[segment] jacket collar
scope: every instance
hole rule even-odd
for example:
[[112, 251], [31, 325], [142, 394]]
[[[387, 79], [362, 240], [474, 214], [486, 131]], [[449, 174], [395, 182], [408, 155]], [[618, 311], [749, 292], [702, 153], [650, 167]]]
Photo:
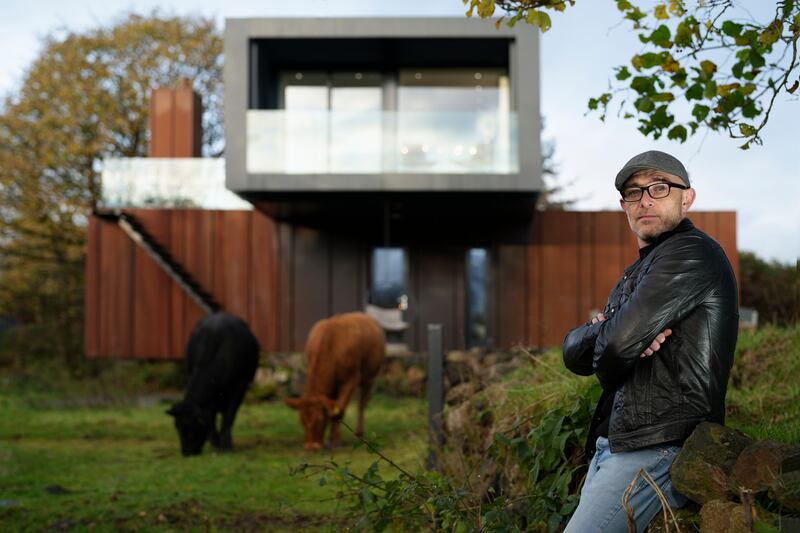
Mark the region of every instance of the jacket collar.
[[664, 232], [657, 237], [656, 241], [644, 247], [639, 249], [640, 260], [647, 256], [650, 252], [667, 239], [676, 234], [688, 231], [695, 228], [690, 219], [684, 217], [674, 229]]

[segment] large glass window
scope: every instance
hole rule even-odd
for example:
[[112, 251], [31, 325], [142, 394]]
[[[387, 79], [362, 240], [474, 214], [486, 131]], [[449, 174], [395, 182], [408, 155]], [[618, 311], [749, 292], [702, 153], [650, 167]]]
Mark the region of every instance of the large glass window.
[[466, 284], [467, 294], [466, 333], [467, 337], [466, 342], [468, 348], [487, 346], [489, 339], [488, 276], [488, 254], [486, 249], [480, 248], [469, 249], [466, 255]]
[[383, 99], [380, 75], [373, 73], [351, 72], [332, 73], [330, 93], [331, 127], [330, 131], [331, 149], [330, 170], [335, 173], [346, 172], [366, 173], [371, 172], [378, 173], [382, 171], [381, 165], [383, 145], [382, 109]]
[[447, 173], [455, 174], [476, 173], [508, 174], [517, 171], [516, 116], [511, 110], [508, 74], [505, 70], [494, 68], [450, 69], [412, 68], [390, 73], [359, 71], [285, 71], [279, 75], [278, 110], [248, 110], [248, 134], [247, 167], [250, 173], [320, 174]]
[[509, 167], [510, 121], [510, 102], [508, 77], [504, 70], [492, 69], [405, 69], [400, 71], [397, 98], [398, 117], [396, 147], [400, 154], [399, 164], [401, 171], [413, 171], [428, 168], [438, 172], [460, 172], [480, 170], [490, 171]]
[[406, 256], [404, 248], [375, 248], [372, 255], [371, 270], [371, 280], [370, 303], [379, 307], [388, 308], [404, 308], [407, 303], [406, 272]]
[[[402, 321], [404, 313], [408, 306], [407, 275], [407, 263], [405, 250], [401, 248], [382, 247], [373, 249], [371, 264], [370, 303], [380, 308], [396, 310], [398, 322]], [[403, 343], [404, 328], [396, 330], [388, 329], [385, 334], [388, 343]]]
[[287, 146], [286, 161], [294, 172], [369, 173], [381, 173], [382, 145], [382, 95], [381, 76], [375, 72], [305, 72], [283, 73], [282, 80], [283, 107], [286, 111]]
[[302, 72], [284, 73], [282, 77], [282, 87], [283, 107], [293, 112], [281, 116], [284, 120], [284, 152], [276, 155], [281, 157], [288, 173], [309, 173], [320, 172], [327, 168], [329, 156], [327, 114], [329, 105], [328, 82], [324, 73]]

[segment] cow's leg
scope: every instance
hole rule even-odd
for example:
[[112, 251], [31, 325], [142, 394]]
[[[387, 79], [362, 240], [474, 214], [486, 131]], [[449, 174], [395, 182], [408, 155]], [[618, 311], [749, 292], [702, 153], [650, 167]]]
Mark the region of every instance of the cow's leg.
[[356, 436], [363, 437], [364, 433], [364, 412], [372, 392], [372, 381], [361, 383], [360, 390], [357, 422], [356, 429]]
[[339, 394], [336, 400], [336, 406], [337, 412], [331, 413], [331, 421], [330, 444], [331, 448], [336, 448], [341, 444], [340, 423], [344, 417], [346, 408], [356, 387], [357, 381], [357, 376], [353, 379], [349, 380], [342, 385], [339, 390]]
[[249, 382], [241, 386], [235, 387], [236, 392], [230, 399], [222, 413], [222, 423], [220, 431], [220, 445], [219, 449], [222, 451], [229, 451], [233, 449], [232, 438], [232, 428], [238, 409], [244, 398]]
[[340, 418], [332, 418], [331, 421], [329, 446], [331, 449], [339, 447], [341, 443], [341, 439]]
[[212, 446], [216, 449], [220, 449], [221, 445], [220, 434], [217, 428], [218, 422], [218, 414], [215, 412], [213, 415], [211, 422], [211, 426], [209, 436], [209, 441]]

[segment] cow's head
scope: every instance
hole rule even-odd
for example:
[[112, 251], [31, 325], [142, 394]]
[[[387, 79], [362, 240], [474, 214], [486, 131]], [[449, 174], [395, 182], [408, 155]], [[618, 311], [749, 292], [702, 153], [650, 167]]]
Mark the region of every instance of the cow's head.
[[305, 432], [305, 448], [312, 450], [322, 448], [325, 429], [329, 419], [340, 415], [340, 411], [334, 401], [327, 397], [322, 395], [294, 398], [288, 398], [284, 400], [287, 405], [297, 410], [299, 414], [301, 423]]
[[213, 415], [209, 414], [193, 404], [182, 401], [173, 405], [166, 413], [174, 417], [175, 426], [179, 434], [181, 447], [181, 451], [184, 456], [197, 455], [201, 453], [203, 446], [210, 434], [213, 421]]

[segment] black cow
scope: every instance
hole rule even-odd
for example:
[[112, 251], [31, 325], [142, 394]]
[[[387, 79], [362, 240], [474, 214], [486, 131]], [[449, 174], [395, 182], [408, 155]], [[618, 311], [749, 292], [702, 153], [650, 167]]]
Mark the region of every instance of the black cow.
[[[232, 449], [231, 429], [238, 409], [257, 369], [260, 349], [258, 342], [244, 321], [232, 315], [220, 312], [206, 316], [196, 324], [188, 343], [186, 353], [188, 384], [184, 399], [171, 407], [166, 413], [175, 417], [175, 425], [180, 436], [181, 450], [184, 456], [200, 454], [206, 439], [210, 440], [212, 446], [223, 451]], [[217, 413], [221, 414], [221, 428], [217, 431]]]

